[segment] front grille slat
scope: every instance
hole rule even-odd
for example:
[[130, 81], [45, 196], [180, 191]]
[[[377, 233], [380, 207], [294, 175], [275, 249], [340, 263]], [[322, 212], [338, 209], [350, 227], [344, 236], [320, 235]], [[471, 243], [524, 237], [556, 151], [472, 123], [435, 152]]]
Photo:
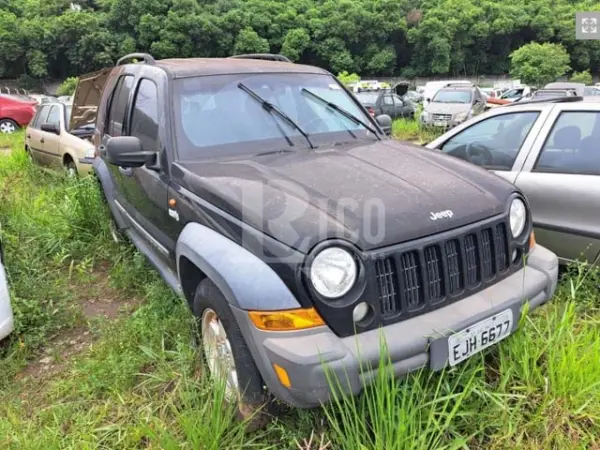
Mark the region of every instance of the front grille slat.
[[512, 266], [509, 260], [509, 238], [507, 224], [503, 221], [497, 221], [480, 227], [472, 227], [467, 231], [439, 241], [428, 239], [425, 245], [415, 247], [405, 246], [397, 253], [378, 258], [375, 262], [375, 273], [379, 315], [386, 321], [393, 319], [398, 320], [403, 317], [411, 317], [426, 311], [436, 309], [477, 291], [488, 285], [500, 274], [506, 275]]
[[415, 251], [402, 254], [400, 260], [400, 275], [402, 290], [401, 292], [406, 299], [408, 308], [411, 309], [416, 309], [423, 303], [423, 287], [421, 281], [421, 268], [418, 263], [419, 259], [418, 253]]

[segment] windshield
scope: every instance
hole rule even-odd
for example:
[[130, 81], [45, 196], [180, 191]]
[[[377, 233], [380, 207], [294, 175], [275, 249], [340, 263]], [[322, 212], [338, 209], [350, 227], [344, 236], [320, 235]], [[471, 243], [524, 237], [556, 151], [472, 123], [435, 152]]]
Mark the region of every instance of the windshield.
[[357, 93], [356, 96], [359, 101], [363, 104], [375, 104], [377, 100], [378, 96], [378, 94], [376, 93], [365, 92], [361, 93]]
[[461, 103], [465, 104], [471, 102], [471, 91], [449, 90], [442, 90], [437, 93], [433, 99], [433, 102], [438, 103]]
[[258, 101], [239, 87], [240, 83], [250, 89], [264, 100], [274, 105], [307, 133], [315, 144], [327, 142], [345, 141], [373, 135], [361, 125], [309, 97], [303, 90], [307, 90], [335, 104], [367, 123], [372, 123], [359, 107], [331, 76], [327, 75], [294, 73], [290, 74], [266, 74], [262, 73], [209, 76], [185, 78], [175, 81], [175, 116], [179, 159], [186, 160], [218, 156], [231, 156], [279, 150], [308, 149], [309, 145], [298, 129], [292, 126], [276, 114], [271, 113]]
[[551, 98], [562, 97], [567, 96], [567, 91], [551, 90], [553, 91], [543, 90], [545, 91], [540, 90], [535, 93], [533, 97], [538, 98]]
[[65, 123], [67, 124], [71, 123], [70, 122], [72, 111], [72, 105], [65, 105]]

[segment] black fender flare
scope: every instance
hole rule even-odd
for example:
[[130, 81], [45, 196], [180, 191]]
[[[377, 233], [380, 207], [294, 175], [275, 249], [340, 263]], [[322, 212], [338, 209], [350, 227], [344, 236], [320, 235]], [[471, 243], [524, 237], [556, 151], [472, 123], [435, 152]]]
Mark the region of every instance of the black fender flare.
[[198, 223], [188, 223], [180, 234], [176, 247], [176, 257], [178, 274], [180, 274], [180, 262], [182, 257], [187, 258], [217, 286], [231, 305], [237, 308], [245, 310], [283, 310], [300, 308], [301, 306], [285, 284], [273, 269], [258, 257], [235, 242], [213, 230]]

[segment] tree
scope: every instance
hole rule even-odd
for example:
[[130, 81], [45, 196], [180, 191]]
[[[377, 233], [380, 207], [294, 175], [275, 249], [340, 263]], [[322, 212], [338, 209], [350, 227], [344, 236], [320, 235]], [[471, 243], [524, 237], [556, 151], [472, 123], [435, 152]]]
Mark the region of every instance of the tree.
[[583, 83], [587, 85], [591, 85], [593, 81], [592, 76], [589, 70], [585, 70], [585, 71], [578, 72], [574, 71], [570, 78], [571, 83], [572, 82]]
[[63, 81], [57, 90], [57, 95], [65, 96], [74, 94], [78, 81], [78, 77], [69, 77]]
[[563, 75], [570, 69], [569, 62], [570, 60], [569, 55], [563, 46], [559, 44], [546, 43], [542, 44], [533, 42], [525, 45], [510, 54], [511, 64], [511, 76], [521, 79], [524, 83], [541, 86], [554, 81], [559, 77]]
[[267, 40], [261, 37], [251, 28], [248, 27], [241, 30], [238, 35], [234, 48], [234, 54], [255, 53], [265, 53], [269, 52], [269, 44]]

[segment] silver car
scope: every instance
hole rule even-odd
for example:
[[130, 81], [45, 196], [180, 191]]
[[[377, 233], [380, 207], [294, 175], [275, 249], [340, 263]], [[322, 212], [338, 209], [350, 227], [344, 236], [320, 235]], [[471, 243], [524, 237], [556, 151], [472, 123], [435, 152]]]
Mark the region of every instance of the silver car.
[[7, 276], [4, 268], [3, 261], [2, 245], [0, 241], [0, 340], [1, 340], [10, 334], [13, 329], [13, 315], [9, 296]]
[[493, 171], [498, 175], [517, 185], [526, 195], [532, 210], [537, 241], [557, 254], [563, 263], [575, 260], [596, 261], [600, 255], [600, 103], [597, 97], [570, 97], [547, 102], [522, 102], [495, 108], [456, 127], [430, 143], [426, 147], [440, 150]]
[[442, 88], [434, 95], [432, 99], [427, 99], [428, 102], [420, 116], [420, 120], [421, 124], [426, 126], [447, 127], [453, 127], [483, 112], [486, 106], [486, 100], [484, 95], [477, 86], [450, 86]]

